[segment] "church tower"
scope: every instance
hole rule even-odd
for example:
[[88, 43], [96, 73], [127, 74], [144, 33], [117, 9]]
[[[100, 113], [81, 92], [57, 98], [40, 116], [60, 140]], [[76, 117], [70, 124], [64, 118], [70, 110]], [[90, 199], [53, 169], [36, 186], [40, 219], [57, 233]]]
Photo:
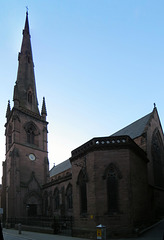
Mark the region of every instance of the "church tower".
[[39, 112], [35, 79], [31, 44], [28, 17], [28, 12], [26, 12], [25, 26], [23, 32], [23, 37], [21, 49], [18, 58], [19, 63], [18, 68], [17, 79], [14, 87], [13, 100], [14, 104], [12, 110], [8, 101], [6, 116], [5, 132], [6, 140], [6, 158], [4, 163], [3, 161], [3, 172], [2, 183], [3, 187], [2, 194], [2, 205], [6, 219], [33, 216], [38, 216], [42, 215], [42, 197], [41, 193], [42, 185], [48, 181], [49, 173], [49, 167], [47, 147], [47, 127], [48, 123], [46, 120], [47, 113], [46, 109], [45, 98], [43, 98], [41, 113]]

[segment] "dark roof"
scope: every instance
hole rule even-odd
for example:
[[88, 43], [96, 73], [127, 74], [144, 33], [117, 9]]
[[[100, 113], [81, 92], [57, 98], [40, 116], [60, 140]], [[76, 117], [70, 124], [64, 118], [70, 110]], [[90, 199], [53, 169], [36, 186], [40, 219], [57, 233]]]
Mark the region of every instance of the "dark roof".
[[148, 123], [152, 114], [152, 112], [150, 113], [136, 121], [127, 126], [113, 134], [110, 136], [116, 136], [127, 135], [131, 137], [132, 139], [136, 139], [134, 138], [141, 136], [143, 134]]
[[67, 170], [71, 168], [71, 164], [69, 159], [67, 160], [66, 160], [63, 162], [53, 167], [50, 171], [50, 177], [54, 176]]

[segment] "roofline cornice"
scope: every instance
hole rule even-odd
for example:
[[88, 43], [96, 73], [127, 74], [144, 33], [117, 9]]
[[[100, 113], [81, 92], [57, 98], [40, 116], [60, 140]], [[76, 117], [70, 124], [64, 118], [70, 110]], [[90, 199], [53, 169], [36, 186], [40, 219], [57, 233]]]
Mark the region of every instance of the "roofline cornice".
[[125, 135], [121, 136], [105, 137], [100, 137], [94, 138], [77, 148], [71, 152], [72, 155], [70, 159], [70, 162], [72, 162], [77, 159], [91, 152], [96, 151], [106, 150], [119, 149], [127, 148], [131, 149], [137, 153], [138, 154], [142, 156], [147, 163], [148, 161], [147, 156], [145, 151], [140, 148], [129, 136]]

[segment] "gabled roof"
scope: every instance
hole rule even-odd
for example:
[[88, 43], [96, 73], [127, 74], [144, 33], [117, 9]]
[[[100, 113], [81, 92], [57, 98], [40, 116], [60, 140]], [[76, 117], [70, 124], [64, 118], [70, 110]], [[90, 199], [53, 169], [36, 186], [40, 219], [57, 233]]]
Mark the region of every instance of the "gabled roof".
[[127, 126], [113, 134], [110, 136], [116, 136], [127, 135], [131, 137], [133, 139], [134, 139], [140, 136], [145, 132], [146, 126], [147, 126], [152, 115], [154, 111], [150, 113], [136, 121]]
[[67, 170], [71, 168], [71, 164], [69, 159], [67, 160], [66, 160], [63, 162], [53, 167], [50, 171], [50, 177], [54, 176]]

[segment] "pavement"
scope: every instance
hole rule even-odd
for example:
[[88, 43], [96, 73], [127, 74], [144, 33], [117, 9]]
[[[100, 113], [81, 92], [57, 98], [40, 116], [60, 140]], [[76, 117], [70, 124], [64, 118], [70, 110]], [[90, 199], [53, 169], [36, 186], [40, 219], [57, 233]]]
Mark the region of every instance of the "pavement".
[[[4, 240], [21, 240], [19, 239], [26, 240], [83, 240], [81, 239], [83, 238], [78, 238], [74, 237], [59, 235], [49, 234], [33, 232], [26, 231], [22, 231], [20, 235], [18, 231], [19, 230], [9, 229], [5, 229], [4, 227], [3, 232]], [[82, 239], [84, 240], [88, 240], [89, 239]]]
[[[51, 234], [47, 234], [34, 232], [24, 231], [23, 230], [21, 234], [19, 234], [18, 230], [9, 229], [5, 229], [4, 227], [3, 232], [4, 240], [21, 240], [19, 239], [26, 240], [86, 240], [88, 239], [72, 237], [68, 236], [57, 235]], [[144, 231], [139, 237], [135, 238], [122, 238], [119, 240], [164, 240], [163, 236], [164, 232], [164, 219], [155, 224]]]

